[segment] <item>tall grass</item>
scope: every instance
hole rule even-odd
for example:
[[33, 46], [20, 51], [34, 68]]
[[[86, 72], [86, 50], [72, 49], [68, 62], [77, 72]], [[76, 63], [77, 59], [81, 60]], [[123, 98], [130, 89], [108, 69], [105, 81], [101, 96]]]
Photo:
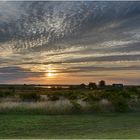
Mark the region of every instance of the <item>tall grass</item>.
[[0, 97], [0, 113], [27, 113], [31, 114], [35, 113], [40, 114], [66, 114], [75, 113], [96, 112], [117, 111], [122, 112], [129, 111], [129, 109], [134, 110], [139, 110], [140, 104], [139, 94], [135, 92], [132, 94], [129, 93], [129, 90], [123, 89], [125, 90], [120, 90], [112, 89], [108, 88], [110, 89], [94, 90], [70, 90], [50, 91], [49, 90], [47, 94], [40, 94], [40, 92], [32, 93], [34, 92], [21, 93], [17, 93], [12, 95], [12, 96], [8, 94], [2, 94]]
[[35, 114], [33, 113], [42, 114], [65, 114], [70, 112], [72, 107], [71, 103], [67, 100], [58, 100], [60, 101], [55, 101], [39, 102], [20, 102], [22, 101], [18, 102], [1, 102], [0, 105], [0, 113], [13, 113], [11, 112], [16, 113], [28, 113]]
[[[81, 113], [98, 112], [103, 112], [107, 110], [108, 109], [104, 110], [103, 106], [105, 106], [99, 102], [98, 101], [95, 105], [93, 102], [93, 104], [80, 100], [74, 100], [62, 99], [64, 100], [50, 101], [46, 101], [32, 102], [28, 102], [18, 101], [14, 102], [10, 101], [6, 102], [0, 102], [0, 114], [6, 114], [11, 113], [16, 114], [20, 113], [25, 114], [68, 114]], [[101, 109], [102, 107], [102, 111]]]

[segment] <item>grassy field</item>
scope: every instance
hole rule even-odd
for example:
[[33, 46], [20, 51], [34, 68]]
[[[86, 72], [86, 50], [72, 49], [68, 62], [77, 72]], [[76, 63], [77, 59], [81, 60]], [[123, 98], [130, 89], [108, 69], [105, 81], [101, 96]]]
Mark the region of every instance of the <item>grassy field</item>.
[[0, 115], [0, 138], [87, 138], [140, 138], [140, 113], [99, 113], [101, 114], [73, 115], [18, 115], [9, 115]]
[[86, 138], [84, 139], [93, 138], [123, 138], [140, 138], [140, 87], [125, 87], [120, 89], [111, 87], [99, 88], [93, 90], [89, 89], [51, 89], [37, 88], [33, 86], [16, 86], [10, 87], [5, 86], [0, 88], [0, 138], [55, 138]]

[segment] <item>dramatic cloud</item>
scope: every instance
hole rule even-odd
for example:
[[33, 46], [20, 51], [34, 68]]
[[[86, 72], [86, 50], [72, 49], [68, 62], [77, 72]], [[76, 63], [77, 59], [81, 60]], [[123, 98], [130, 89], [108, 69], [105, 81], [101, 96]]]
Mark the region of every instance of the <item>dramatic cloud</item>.
[[96, 81], [101, 79], [105, 79], [109, 82], [124, 82], [128, 84], [140, 84], [140, 25], [140, 2], [121, 2], [85, 1], [68, 1], [70, 2], [58, 1], [19, 1], [15, 2], [1, 1], [0, 4], [0, 83], [56, 83], [76, 83], [92, 81]]

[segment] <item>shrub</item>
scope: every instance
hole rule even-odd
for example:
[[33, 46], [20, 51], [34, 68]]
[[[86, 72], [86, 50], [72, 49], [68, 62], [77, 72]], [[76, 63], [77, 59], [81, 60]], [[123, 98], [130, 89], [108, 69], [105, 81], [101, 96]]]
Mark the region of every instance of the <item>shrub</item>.
[[87, 94], [85, 99], [84, 100], [84, 101], [91, 102], [99, 101], [100, 99], [100, 95], [99, 94], [91, 93], [93, 92]]
[[101, 110], [101, 108], [98, 102], [93, 102], [95, 103], [90, 103], [89, 111], [90, 110], [92, 112], [100, 112]]
[[0, 93], [0, 98], [5, 97], [5, 94], [4, 93]]
[[22, 101], [36, 101], [40, 100], [40, 95], [38, 95], [34, 93], [27, 93], [25, 94], [21, 94], [19, 95]]
[[14, 93], [8, 92], [3, 92], [1, 93], [0, 94], [0, 98], [12, 96], [14, 96]]
[[119, 93], [125, 98], [128, 99], [132, 98], [131, 97], [131, 93], [128, 92], [130, 91], [123, 91]]
[[111, 98], [110, 99], [115, 110], [115, 111], [120, 112], [124, 112], [128, 111], [128, 108], [129, 110], [127, 99], [122, 95], [121, 95], [117, 94], [119, 95], [113, 94]]
[[113, 89], [107, 89], [102, 95], [103, 98], [107, 98], [108, 99], [113, 97], [114, 95], [117, 99], [117, 97], [122, 96], [127, 99], [130, 99], [132, 97], [130, 95], [132, 94], [128, 92], [130, 91], [125, 90], [115, 89], [111, 88]]
[[70, 100], [76, 100], [78, 97], [77, 93], [76, 93], [72, 91], [70, 92], [69, 92], [64, 95], [65, 97], [66, 98]]
[[50, 101], [55, 101], [59, 100], [59, 96], [57, 95], [51, 95], [49, 94], [47, 95]]
[[72, 112], [77, 113], [78, 112], [79, 113], [82, 109], [81, 105], [74, 100], [71, 100], [70, 102], [72, 105]]

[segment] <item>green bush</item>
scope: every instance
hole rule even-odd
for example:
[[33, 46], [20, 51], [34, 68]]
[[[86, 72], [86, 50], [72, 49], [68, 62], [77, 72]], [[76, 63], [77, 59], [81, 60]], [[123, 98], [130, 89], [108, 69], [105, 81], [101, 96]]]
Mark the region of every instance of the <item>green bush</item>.
[[84, 101], [91, 102], [95, 102], [100, 100], [100, 95], [98, 94], [96, 94], [92, 92], [90, 94], [89, 92], [86, 96], [86, 98], [84, 98]]
[[129, 110], [127, 98], [126, 98], [122, 95], [115, 93], [113, 95], [112, 93], [112, 97], [111, 95], [109, 100], [112, 102], [113, 108], [114, 106], [115, 111], [120, 112], [125, 112]]
[[101, 112], [101, 108], [98, 102], [93, 102], [95, 103], [90, 103], [89, 111], [90, 110], [92, 112]]
[[4, 93], [0, 93], [0, 98], [6, 97], [5, 96], [5, 94]]
[[124, 98], [129, 99], [131, 98], [131, 93], [128, 91], [122, 91], [121, 93], [120, 91], [120, 96], [121, 94]]
[[14, 96], [14, 93], [8, 92], [1, 92], [0, 94], [0, 98], [12, 96]]
[[70, 100], [76, 100], [78, 97], [77, 93], [72, 91], [70, 92], [69, 92], [64, 95], [65, 97], [66, 98]]
[[55, 101], [59, 100], [59, 96], [57, 95], [51, 95], [49, 94], [47, 95], [50, 101]]
[[19, 95], [22, 101], [36, 101], [40, 100], [40, 95], [38, 95], [34, 93], [27, 93], [25, 94], [21, 94]]
[[81, 105], [74, 100], [69, 101], [71, 102], [72, 106], [72, 112], [77, 113], [81, 112], [82, 108]]

